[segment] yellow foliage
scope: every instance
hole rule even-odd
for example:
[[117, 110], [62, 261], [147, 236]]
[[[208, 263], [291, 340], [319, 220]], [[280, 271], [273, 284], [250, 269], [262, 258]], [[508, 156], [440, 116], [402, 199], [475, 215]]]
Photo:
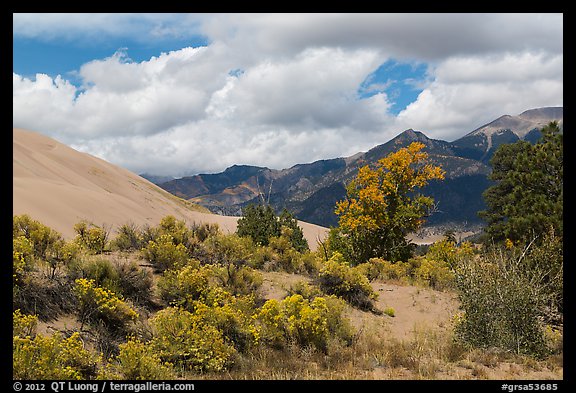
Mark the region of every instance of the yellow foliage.
[[81, 312], [83, 321], [94, 317], [103, 318], [109, 321], [115, 322], [122, 325], [128, 322], [137, 320], [139, 316], [137, 312], [119, 298], [111, 291], [96, 285], [94, 280], [81, 278], [75, 280], [75, 285], [73, 289], [81, 304], [82, 310]]
[[75, 332], [69, 338], [64, 338], [59, 334], [55, 334], [50, 337], [37, 334], [34, 338], [13, 336], [13, 378], [29, 380], [73, 380], [88, 379], [95, 374], [96, 366], [101, 359], [84, 348], [79, 333]]

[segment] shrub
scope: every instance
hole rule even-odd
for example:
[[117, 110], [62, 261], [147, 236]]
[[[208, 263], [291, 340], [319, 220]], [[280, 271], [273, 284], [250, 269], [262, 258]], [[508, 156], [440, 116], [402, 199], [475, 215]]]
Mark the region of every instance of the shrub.
[[84, 221], [78, 223], [74, 226], [74, 230], [77, 234], [76, 241], [81, 247], [89, 252], [96, 254], [100, 254], [103, 253], [107, 245], [108, 232], [104, 229], [93, 224], [89, 224]]
[[190, 249], [192, 245], [192, 241], [193, 235], [192, 231], [188, 229], [185, 222], [181, 220], [177, 220], [173, 215], [169, 215], [162, 218], [158, 226], [158, 233], [160, 236], [164, 235], [168, 235], [172, 237], [172, 242], [176, 245], [183, 245], [186, 249]]
[[26, 337], [35, 335], [37, 324], [38, 318], [34, 315], [28, 315], [22, 314], [20, 310], [18, 309], [13, 312], [13, 336]]
[[27, 215], [13, 216], [13, 239], [22, 236], [29, 240], [33, 244], [34, 254], [35, 257], [41, 259], [46, 259], [54, 250], [54, 248], [62, 247], [63, 240], [61, 234], [38, 221], [32, 219]]
[[386, 307], [383, 311], [383, 313], [391, 317], [395, 317], [395, 312], [394, 308], [390, 307]]
[[154, 336], [150, 343], [153, 349], [164, 362], [169, 362], [184, 369], [200, 372], [215, 371], [220, 371], [226, 368], [231, 362], [232, 357], [235, 353], [234, 348], [227, 344], [221, 331], [205, 322], [202, 317], [189, 312], [183, 309], [170, 307], [160, 311], [151, 321], [154, 332]]
[[193, 223], [191, 227], [192, 234], [198, 241], [203, 242], [210, 237], [218, 235], [220, 231], [218, 224], [214, 223], [215, 224], [207, 223]]
[[256, 246], [254, 251], [250, 257], [247, 262], [248, 265], [256, 269], [261, 269], [266, 266], [271, 264], [275, 257], [274, 251], [268, 246]]
[[125, 251], [131, 251], [140, 250], [145, 243], [141, 232], [135, 224], [130, 223], [122, 225], [118, 229], [118, 233], [116, 237], [112, 242], [111, 247], [118, 250]]
[[193, 305], [193, 301], [206, 299], [210, 290], [210, 277], [212, 273], [209, 267], [204, 266], [200, 267], [198, 261], [193, 261], [191, 264], [179, 270], [171, 270], [165, 271], [162, 277], [160, 277], [157, 284], [160, 296], [167, 304], [191, 309]]
[[137, 339], [131, 339], [125, 343], [119, 345], [119, 353], [116, 357], [112, 358], [103, 370], [99, 374], [99, 379], [148, 380], [165, 380], [174, 378], [174, 372], [171, 364], [161, 360], [160, 356], [153, 351], [151, 345], [143, 343]]
[[153, 265], [157, 271], [162, 271], [170, 269], [177, 269], [185, 266], [188, 260], [188, 249], [182, 244], [176, 244], [173, 237], [169, 234], [163, 234], [158, 237], [156, 241], [150, 240], [146, 246], [142, 250], [142, 257]]
[[28, 272], [32, 270], [34, 261], [34, 253], [33, 244], [30, 240], [23, 236], [19, 236], [13, 239], [13, 281], [15, 285], [20, 285]]
[[399, 261], [395, 262], [386, 261], [382, 260], [375, 260], [379, 270], [381, 269], [380, 277], [384, 279], [397, 280], [405, 282], [410, 280], [412, 271], [413, 265], [410, 261], [406, 262]]
[[269, 247], [274, 252], [272, 262], [267, 267], [268, 269], [277, 271], [278, 270], [285, 271], [289, 273], [301, 273], [304, 269], [301, 255], [297, 250], [293, 248], [287, 236], [270, 237]]
[[56, 318], [59, 314], [76, 312], [77, 306], [77, 301], [70, 289], [71, 286], [67, 279], [59, 279], [53, 280], [35, 275], [30, 275], [25, 281], [13, 286], [13, 309], [19, 309], [26, 314], [34, 314], [40, 319], [45, 321]]
[[236, 234], [219, 234], [206, 239], [204, 243], [205, 249], [207, 253], [207, 263], [226, 265], [231, 264], [243, 264], [250, 259], [254, 248], [252, 241], [249, 237], [241, 237]]
[[291, 340], [295, 341], [302, 347], [312, 345], [326, 353], [329, 340], [333, 338], [350, 343], [352, 332], [347, 320], [342, 317], [343, 306], [341, 302], [334, 298], [315, 297], [312, 301], [306, 300], [299, 293], [287, 297], [280, 302], [274, 299], [268, 300], [262, 307], [257, 317], [261, 327], [261, 339], [272, 346], [281, 347]]
[[335, 295], [341, 297], [351, 304], [364, 310], [373, 310], [373, 301], [377, 299], [377, 294], [373, 290], [366, 276], [362, 274], [360, 270], [355, 267], [351, 268], [339, 253], [335, 252], [332, 257], [325, 263], [318, 276], [320, 288], [326, 293]]
[[258, 328], [255, 324], [256, 311], [256, 307], [253, 296], [233, 296], [224, 291], [220, 291], [216, 288], [213, 298], [218, 299], [211, 304], [197, 302], [194, 313], [199, 317], [207, 324], [216, 328], [221, 331], [227, 343], [233, 345], [236, 350], [243, 352], [259, 343], [260, 337], [260, 332]]
[[544, 355], [547, 351], [545, 342], [543, 318], [546, 301], [545, 284], [541, 276], [531, 274], [522, 263], [522, 258], [501, 250], [493, 250], [478, 258], [474, 258], [459, 264], [456, 270], [456, 282], [463, 313], [455, 327], [456, 336], [463, 342], [475, 347], [486, 348], [495, 347], [521, 354], [528, 354], [538, 356]]
[[230, 292], [235, 295], [248, 295], [255, 292], [262, 284], [263, 280], [263, 277], [261, 273], [247, 266], [240, 266], [232, 264], [229, 264], [225, 266], [213, 266], [212, 271], [215, 278]]
[[113, 292], [120, 292], [120, 285], [119, 287], [120, 276], [115, 266], [108, 260], [101, 257], [96, 257], [95, 259], [85, 260], [83, 264], [79, 267], [79, 273], [81, 278], [93, 280], [95, 285], [101, 287], [105, 288]]
[[287, 294], [292, 295], [299, 294], [304, 298], [308, 300], [312, 300], [316, 297], [323, 295], [323, 293], [317, 286], [310, 283], [302, 280], [297, 282], [290, 287]]
[[77, 296], [80, 306], [80, 318], [83, 325], [87, 321], [95, 322], [94, 321], [101, 320], [108, 324], [110, 329], [117, 330], [123, 330], [129, 322], [135, 321], [138, 317], [138, 313], [122, 300], [113, 292], [104, 288], [97, 286], [94, 280], [81, 278], [74, 281], [76, 282], [72, 292]]
[[420, 261], [419, 267], [414, 272], [415, 279], [420, 283], [438, 290], [442, 290], [448, 288], [452, 288], [454, 285], [454, 273], [450, 268], [448, 262], [441, 260], [435, 260], [424, 257], [418, 257]]
[[100, 361], [99, 357], [84, 348], [79, 333], [75, 332], [70, 337], [66, 338], [59, 334], [55, 334], [50, 337], [37, 334], [34, 338], [13, 336], [13, 379], [36, 380], [71, 380], [90, 379], [96, 375], [96, 366]]
[[117, 269], [119, 277], [118, 286], [123, 296], [131, 300], [135, 303], [141, 305], [150, 305], [153, 294], [152, 285], [153, 287], [153, 279], [150, 271], [142, 269], [136, 262], [132, 262], [129, 264], [122, 264], [117, 266]]

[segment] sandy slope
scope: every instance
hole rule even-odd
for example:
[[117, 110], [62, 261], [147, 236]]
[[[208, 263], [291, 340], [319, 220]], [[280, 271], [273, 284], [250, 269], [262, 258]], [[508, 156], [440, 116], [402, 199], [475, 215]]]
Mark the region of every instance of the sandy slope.
[[[193, 210], [185, 201], [175, 197], [152, 183], [129, 171], [111, 164], [88, 154], [79, 152], [50, 138], [37, 133], [20, 129], [13, 129], [13, 215], [27, 214], [60, 232], [67, 238], [73, 237], [73, 225], [82, 220], [109, 227], [114, 231], [118, 226], [130, 222], [140, 225], [156, 225], [162, 217], [170, 214], [189, 223], [196, 222], [217, 223], [223, 231], [232, 232], [236, 229], [237, 217], [221, 216]], [[324, 237], [327, 229], [307, 223], [301, 223], [305, 236], [312, 249], [316, 248], [318, 236]]]

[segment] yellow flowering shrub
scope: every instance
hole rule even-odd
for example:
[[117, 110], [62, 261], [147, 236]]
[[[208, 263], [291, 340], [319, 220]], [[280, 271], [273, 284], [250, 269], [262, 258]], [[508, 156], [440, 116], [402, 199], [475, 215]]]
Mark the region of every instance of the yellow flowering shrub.
[[66, 339], [57, 333], [49, 337], [37, 334], [34, 338], [13, 336], [13, 378], [28, 380], [73, 380], [90, 379], [94, 377], [96, 372], [96, 366], [100, 361], [100, 357], [92, 353], [84, 348], [79, 333], [76, 332]]
[[377, 293], [375, 293], [366, 276], [362, 274], [362, 268], [354, 267], [350, 267], [339, 252], [335, 252], [329, 260], [325, 262], [318, 275], [318, 280], [321, 288], [325, 293], [335, 295], [342, 298], [351, 304], [362, 309], [371, 310], [373, 307], [373, 300], [377, 300]]
[[137, 320], [139, 316], [137, 312], [117, 296], [114, 292], [96, 285], [94, 280], [81, 278], [76, 280], [73, 290], [80, 304], [80, 316], [82, 323], [99, 319], [101, 319], [108, 323], [112, 328], [124, 328], [128, 322]]
[[87, 251], [94, 254], [99, 254], [103, 253], [107, 245], [107, 241], [108, 233], [102, 228], [95, 225], [87, 223], [83, 221], [74, 225], [74, 230], [77, 234], [76, 239], [77, 244], [82, 248]]
[[338, 299], [331, 297], [316, 297], [311, 301], [304, 298], [300, 294], [296, 294], [279, 301], [272, 299], [268, 300], [262, 307], [257, 317], [261, 327], [261, 336], [263, 341], [273, 346], [280, 347], [290, 340], [294, 340], [301, 346], [313, 345], [320, 350], [326, 351], [328, 343], [331, 338], [343, 340], [349, 343], [352, 336], [352, 330], [348, 321], [342, 317], [343, 305]]
[[20, 310], [18, 309], [13, 312], [13, 336], [17, 336], [24, 337], [36, 335], [35, 334], [38, 318], [34, 315], [28, 315], [22, 314]]
[[22, 282], [25, 274], [32, 269], [34, 261], [34, 253], [33, 244], [30, 240], [23, 236], [19, 236], [13, 239], [13, 279], [15, 284], [18, 285]]
[[33, 245], [34, 256], [40, 259], [44, 259], [55, 251], [54, 250], [62, 246], [63, 242], [62, 236], [61, 234], [27, 215], [21, 215], [17, 216], [13, 216], [13, 239], [23, 236], [30, 241]]
[[181, 243], [176, 244], [172, 235], [168, 234], [162, 234], [155, 240], [150, 240], [146, 246], [142, 250], [142, 257], [155, 266], [157, 270], [162, 271], [172, 269], [177, 269], [185, 266], [188, 261], [188, 249]]
[[420, 259], [420, 266], [414, 270], [414, 276], [417, 282], [426, 286], [430, 286], [431, 288], [440, 290], [453, 287], [455, 284], [455, 274], [450, 268], [448, 262], [441, 260], [435, 260], [424, 257]]
[[150, 321], [154, 335], [150, 343], [153, 349], [164, 362], [169, 362], [186, 370], [201, 372], [210, 371], [221, 371], [232, 363], [232, 357], [236, 352], [233, 346], [226, 343], [223, 333], [215, 327], [205, 322], [203, 316], [189, 312], [181, 308], [169, 307], [158, 312], [154, 318]]
[[192, 260], [191, 264], [179, 270], [169, 270], [165, 271], [158, 281], [157, 285], [160, 297], [168, 304], [187, 308], [192, 305], [193, 301], [206, 298], [210, 288], [210, 280], [211, 272], [209, 268], [199, 266], [199, 262]]
[[110, 359], [104, 368], [98, 374], [98, 379], [117, 380], [162, 380], [173, 379], [175, 375], [172, 364], [167, 362], [163, 362], [159, 355], [155, 353], [152, 346], [148, 343], [143, 343], [137, 339], [131, 339], [125, 343], [119, 345], [119, 351], [118, 355]]

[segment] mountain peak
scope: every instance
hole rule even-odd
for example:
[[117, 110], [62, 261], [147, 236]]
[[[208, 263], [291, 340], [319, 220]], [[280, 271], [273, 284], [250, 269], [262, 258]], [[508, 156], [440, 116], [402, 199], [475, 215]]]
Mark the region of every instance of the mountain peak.
[[561, 120], [563, 119], [563, 107], [543, 107], [539, 108], [527, 110], [521, 113], [521, 114], [517, 116], [523, 119], [535, 121], [552, 119]]

